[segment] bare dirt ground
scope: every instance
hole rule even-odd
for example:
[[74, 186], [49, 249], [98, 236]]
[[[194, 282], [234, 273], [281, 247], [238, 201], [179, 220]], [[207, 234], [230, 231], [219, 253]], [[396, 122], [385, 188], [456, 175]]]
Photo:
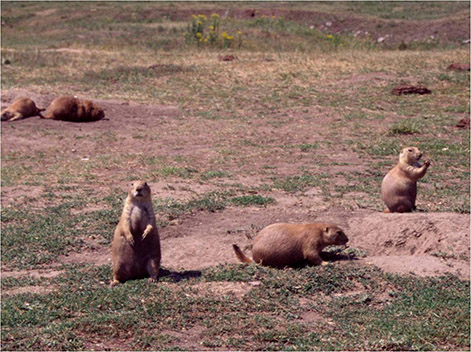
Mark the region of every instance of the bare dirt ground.
[[[225, 263], [237, 263], [230, 244], [237, 243], [249, 254], [250, 239], [261, 228], [275, 222], [303, 222], [326, 221], [333, 222], [344, 228], [350, 240], [349, 245], [367, 255], [356, 259], [367, 265], [373, 264], [388, 272], [428, 276], [450, 273], [469, 280], [470, 239], [469, 234], [470, 214], [417, 212], [412, 214], [386, 214], [369, 209], [356, 209], [348, 210], [327, 206], [314, 187], [300, 196], [273, 190], [263, 196], [272, 196], [277, 203], [264, 207], [229, 207], [217, 212], [199, 211], [178, 219], [160, 230], [162, 246], [162, 265], [171, 270], [195, 270]], [[179, 153], [187, 156], [202, 169], [211, 162], [214, 152], [210, 145], [221, 143], [230, 144], [229, 135], [236, 139], [241, 133], [254, 134], [254, 139], [265, 138], [276, 140], [278, 144], [304, 142], [302, 126], [296, 128], [296, 122], [286, 127], [296, 132], [287, 135], [285, 128], [271, 128], [260, 125], [261, 133], [243, 131], [231, 120], [201, 120], [196, 125], [195, 118], [185, 117], [185, 112], [174, 106], [143, 106], [129, 101], [95, 101], [105, 109], [106, 119], [94, 123], [82, 124], [58, 121], [47, 121], [34, 117], [11, 123], [2, 121], [2, 155], [12, 152], [32, 153], [45, 152], [44, 163], [35, 167], [47, 167], [49, 158], [59, 155], [79, 163], [83, 158], [94, 159], [104, 153], [128, 153], [137, 152], [147, 155]], [[169, 197], [182, 199], [210, 190], [211, 186], [188, 180], [179, 180], [172, 189], [165, 189], [166, 181], [150, 182], [154, 197], [162, 198]], [[100, 265], [110, 263], [110, 247], [101, 245], [92, 251], [72, 252], [60, 258], [60, 263], [94, 263]], [[301, 163], [294, 152], [290, 162], [265, 155], [248, 155], [246, 164], [239, 167], [244, 170], [267, 164], [287, 174], [294, 164]], [[40, 196], [46, 191], [42, 186], [19, 186], [2, 188], [2, 206], [13, 204], [22, 196]], [[41, 107], [47, 106], [55, 97], [16, 90], [2, 92], [2, 109], [20, 95], [30, 96]], [[102, 182], [97, 182], [97, 189], [106, 190], [117, 176], [128, 172], [126, 166], [121, 170], [114, 168], [103, 168], [97, 173]], [[263, 180], [263, 175], [237, 174], [237, 166], [230, 170], [236, 181], [248, 186], [259, 185]], [[54, 275], [52, 265], [51, 270], [19, 273], [3, 269], [3, 276], [28, 274], [37, 277]], [[130, 134], [157, 130], [159, 138], [143, 139], [131, 138]], [[114, 133], [115, 137], [109, 141], [96, 141], [92, 136], [101, 136], [105, 133]], [[126, 191], [127, 181], [121, 179], [114, 185]], [[347, 160], [358, 157], [343, 151], [341, 157]], [[133, 167], [137, 173], [145, 169], [145, 165]], [[359, 162], [354, 169], [361, 170], [364, 166]], [[81, 135], [91, 136], [91, 138], [75, 139]]]

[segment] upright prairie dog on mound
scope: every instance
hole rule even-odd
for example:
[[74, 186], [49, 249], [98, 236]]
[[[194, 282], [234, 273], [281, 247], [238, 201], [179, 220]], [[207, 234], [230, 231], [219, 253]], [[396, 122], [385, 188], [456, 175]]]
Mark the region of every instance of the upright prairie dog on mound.
[[99, 107], [90, 101], [88, 100], [80, 100], [71, 96], [61, 96], [63, 97], [56, 98], [49, 106], [43, 118], [48, 119], [60, 120], [76, 122], [88, 122], [100, 120], [104, 117], [104, 111]]
[[152, 205], [150, 188], [145, 181], [134, 181], [128, 193], [120, 220], [115, 230], [112, 245], [112, 256], [113, 272], [112, 285], [132, 279], [136, 279], [150, 277], [149, 281], [156, 281], [158, 277], [161, 257], [160, 240], [156, 224], [155, 216]]
[[40, 115], [40, 112], [46, 110], [37, 107], [34, 101], [29, 98], [21, 97], [16, 100], [4, 110], [1, 113], [1, 121], [9, 120], [7, 121], [13, 121], [33, 116]]
[[326, 223], [293, 224], [281, 223], [276, 223], [268, 226], [261, 230], [254, 240], [252, 251], [253, 260], [245, 256], [238, 246], [234, 244], [233, 248], [238, 259], [242, 262], [249, 263], [254, 262], [269, 266], [280, 268], [288, 266], [297, 266], [306, 261], [314, 265], [325, 264], [320, 256], [321, 250], [330, 245], [344, 245], [349, 241], [342, 229], [332, 224]]
[[399, 163], [391, 170], [387, 174], [382, 181], [381, 190], [382, 198], [388, 208], [383, 211], [389, 213], [399, 212], [397, 213], [410, 212], [416, 209], [415, 205], [417, 192], [417, 181], [425, 175], [430, 163], [428, 159], [422, 166], [419, 164], [422, 154], [417, 147], [407, 147], [402, 149], [399, 158]]

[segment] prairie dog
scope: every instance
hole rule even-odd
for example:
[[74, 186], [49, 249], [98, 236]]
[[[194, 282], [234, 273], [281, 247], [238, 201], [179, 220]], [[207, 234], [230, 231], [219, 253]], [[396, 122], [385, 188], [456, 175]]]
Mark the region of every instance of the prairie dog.
[[113, 272], [112, 285], [132, 279], [150, 277], [149, 281], [155, 281], [158, 279], [161, 256], [160, 245], [160, 240], [156, 224], [155, 216], [152, 205], [150, 188], [146, 182], [140, 180], [132, 183], [126, 199], [120, 220], [114, 232], [112, 244], [112, 256]]
[[306, 261], [314, 265], [325, 264], [320, 256], [321, 250], [327, 246], [332, 245], [345, 245], [349, 240], [341, 228], [329, 223], [315, 223], [297, 224], [277, 223], [268, 226], [261, 230], [254, 239], [252, 251], [253, 260], [245, 256], [238, 246], [234, 244], [233, 248], [238, 259], [242, 262], [249, 263], [254, 262], [269, 266], [280, 268], [287, 266], [296, 266], [301, 264]]
[[71, 96], [62, 96], [52, 101], [43, 117], [41, 118], [77, 122], [87, 122], [99, 120], [104, 117], [104, 111], [92, 102], [88, 100], [80, 100]]
[[428, 159], [422, 166], [419, 164], [422, 154], [417, 147], [406, 147], [401, 150], [399, 158], [399, 163], [391, 170], [387, 173], [382, 182], [381, 187], [381, 192], [382, 198], [385, 203], [387, 208], [383, 212], [397, 212], [401, 213], [405, 212], [409, 212], [416, 209], [415, 205], [417, 193], [417, 181], [425, 175], [430, 163]]
[[32, 116], [40, 115], [40, 112], [46, 109], [41, 109], [37, 107], [34, 101], [29, 98], [24, 97], [20, 97], [11, 104], [5, 109], [1, 113], [1, 120], [3, 121], [7, 120], [10, 121], [14, 121], [20, 119], [26, 118]]

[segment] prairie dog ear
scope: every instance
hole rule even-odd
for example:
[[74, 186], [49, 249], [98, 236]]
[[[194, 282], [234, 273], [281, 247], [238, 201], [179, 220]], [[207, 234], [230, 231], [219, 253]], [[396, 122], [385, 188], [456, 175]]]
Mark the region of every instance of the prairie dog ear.
[[328, 233], [329, 232], [329, 228], [327, 225], [324, 230], [324, 232]]
[[148, 186], [147, 182], [146, 181], [144, 185], [147, 186]]

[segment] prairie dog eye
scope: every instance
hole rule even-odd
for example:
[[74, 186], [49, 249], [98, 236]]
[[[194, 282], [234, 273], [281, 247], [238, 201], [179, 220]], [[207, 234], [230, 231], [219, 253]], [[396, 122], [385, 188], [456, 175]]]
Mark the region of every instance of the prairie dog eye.
[[408, 152], [413, 152], [413, 150], [412, 149], [408, 149]]

